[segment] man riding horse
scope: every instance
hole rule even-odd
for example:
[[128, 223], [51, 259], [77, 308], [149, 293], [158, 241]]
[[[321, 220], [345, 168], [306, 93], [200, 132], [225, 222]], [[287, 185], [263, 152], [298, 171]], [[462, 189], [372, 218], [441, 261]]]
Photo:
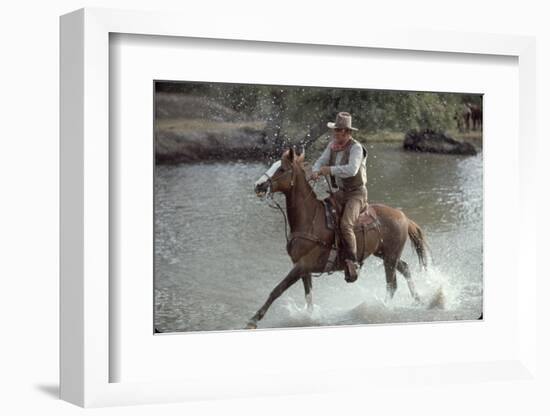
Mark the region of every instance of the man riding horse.
[[332, 139], [313, 167], [313, 173], [311, 178], [317, 180], [321, 176], [330, 176], [332, 188], [338, 186], [339, 192], [343, 193], [343, 205], [340, 223], [340, 233], [342, 238], [343, 248], [342, 252], [345, 262], [345, 278], [347, 282], [353, 282], [357, 279], [359, 266], [357, 255], [357, 246], [355, 234], [353, 228], [360, 214], [367, 206], [367, 187], [366, 162], [368, 154], [368, 150], [351, 136], [352, 131], [357, 131], [357, 128], [352, 127], [352, 116], [346, 112], [339, 112], [334, 123], [330, 122], [326, 125], [332, 130]]

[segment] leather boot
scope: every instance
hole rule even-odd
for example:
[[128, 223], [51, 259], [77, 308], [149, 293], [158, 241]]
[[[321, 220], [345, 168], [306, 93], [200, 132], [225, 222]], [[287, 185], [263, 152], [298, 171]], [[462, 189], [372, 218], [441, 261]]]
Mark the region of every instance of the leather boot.
[[356, 255], [350, 250], [346, 248], [346, 253], [344, 263], [345, 278], [346, 282], [351, 283], [356, 281], [358, 277], [359, 266]]
[[349, 283], [352, 283], [356, 281], [358, 277], [358, 266], [356, 262], [354, 260], [350, 259], [345, 259], [345, 281]]

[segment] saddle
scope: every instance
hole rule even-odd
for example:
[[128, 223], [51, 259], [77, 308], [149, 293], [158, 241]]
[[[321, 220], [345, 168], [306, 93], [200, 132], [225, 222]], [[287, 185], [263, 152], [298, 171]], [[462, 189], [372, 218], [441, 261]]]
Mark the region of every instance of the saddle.
[[[325, 208], [325, 215], [327, 227], [332, 230], [338, 230], [338, 224], [341, 217], [344, 204], [343, 193], [337, 192], [330, 195], [322, 201]], [[354, 229], [362, 229], [373, 224], [377, 223], [377, 218], [376, 211], [368, 204], [361, 212], [354, 226]]]
[[[341, 263], [343, 256], [342, 250], [343, 244], [341, 240], [339, 229], [339, 223], [344, 205], [344, 198], [342, 192], [337, 192], [322, 200], [325, 208], [325, 214], [326, 224], [329, 229], [334, 230], [336, 235], [333, 246], [329, 255], [329, 258], [325, 267], [325, 271], [330, 273], [336, 269], [337, 264]], [[366, 235], [369, 230], [379, 227], [379, 223], [375, 209], [368, 204], [361, 212], [354, 226], [355, 232], [362, 231], [366, 240]]]

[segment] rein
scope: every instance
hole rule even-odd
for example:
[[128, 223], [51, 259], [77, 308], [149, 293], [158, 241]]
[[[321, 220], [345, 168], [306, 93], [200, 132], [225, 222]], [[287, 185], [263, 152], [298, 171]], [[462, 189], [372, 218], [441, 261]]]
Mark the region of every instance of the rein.
[[[291, 244], [296, 239], [304, 239], [327, 248], [333, 249], [334, 248], [332, 243], [328, 243], [322, 240], [316, 235], [310, 232], [291, 232], [289, 237], [288, 229], [289, 227], [289, 223], [286, 212], [277, 201], [273, 199], [273, 192], [269, 191], [266, 200], [268, 207], [279, 210], [284, 219], [285, 227], [285, 235], [287, 252], [290, 254]], [[265, 173], [265, 175], [269, 184], [269, 189], [271, 190], [273, 183], [288, 174], [292, 174], [290, 189], [294, 186], [295, 180], [295, 173], [293, 168], [291, 168], [272, 178]], [[304, 200], [305, 203], [315, 194], [313, 186], [310, 185], [310, 193]], [[317, 209], [315, 211], [310, 228], [311, 231], [313, 229], [313, 225], [317, 216]], [[330, 194], [333, 195], [332, 188], [327, 177], [325, 177]], [[332, 274], [333, 271], [317, 273], [313, 276], [319, 276], [325, 273]], [[305, 181], [309, 184], [315, 180], [310, 179]], [[335, 261], [329, 259], [328, 261], [334, 265]], [[339, 234], [336, 230], [337, 235], [337, 239], [339, 238]]]
[[[267, 206], [273, 209], [278, 209], [281, 213], [284, 219], [285, 223], [285, 237], [288, 245], [289, 239], [288, 232], [288, 220], [286, 215], [284, 211], [278, 202], [273, 199], [273, 193], [269, 191], [268, 197], [275, 206], [271, 205], [269, 201], [266, 198]], [[278, 180], [288, 174], [292, 174], [291, 183], [291, 189], [294, 185], [294, 171], [291, 167], [291, 169], [284, 172], [273, 178], [269, 177], [265, 172], [264, 175], [268, 177], [267, 181], [269, 184], [269, 188], [270, 190], [274, 181]]]
[[[281, 213], [284, 219], [285, 227], [285, 237], [287, 245], [291, 242], [291, 238], [289, 238], [288, 227], [288, 219], [286, 214], [281, 206], [278, 202], [273, 199], [273, 194], [274, 193], [270, 192], [266, 200], [268, 207], [274, 209], [278, 209]], [[295, 177], [294, 168], [292, 168], [280, 174], [277, 177], [271, 178], [268, 176], [267, 182], [268, 181], [271, 189], [273, 182], [278, 180], [288, 174], [292, 174], [290, 188], [294, 187]], [[309, 235], [308, 239], [320, 243], [324, 243], [315, 236]], [[309, 196], [304, 200], [304, 202], [308, 200], [315, 193], [312, 187]], [[310, 183], [313, 179], [309, 179], [306, 183]]]
[[288, 245], [289, 241], [288, 230], [288, 222], [287, 217], [284, 211], [278, 202], [274, 200], [272, 196], [274, 194], [270, 193], [268, 197], [275, 206], [271, 205], [269, 201], [266, 198], [267, 206], [273, 209], [278, 209], [281, 213], [284, 219], [285, 223], [285, 237]]

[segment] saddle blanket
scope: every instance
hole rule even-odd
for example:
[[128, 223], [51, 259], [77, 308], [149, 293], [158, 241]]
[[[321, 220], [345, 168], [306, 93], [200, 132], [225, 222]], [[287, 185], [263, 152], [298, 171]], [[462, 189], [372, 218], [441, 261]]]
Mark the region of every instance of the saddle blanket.
[[[354, 226], [355, 231], [361, 231], [364, 233], [364, 237], [366, 240], [366, 235], [369, 230], [376, 228], [378, 229], [379, 225], [375, 210], [368, 204], [367, 208], [361, 212], [357, 221]], [[336, 218], [338, 214], [337, 208], [333, 204], [329, 197], [321, 202], [323, 202], [325, 209], [325, 216], [327, 227], [332, 230], [335, 230], [336, 226]], [[332, 272], [338, 270], [338, 265], [341, 261], [339, 252], [340, 244], [339, 243], [335, 245], [334, 244], [331, 250], [325, 266], [324, 272]]]
[[[361, 229], [377, 222], [376, 211], [369, 205], [367, 205], [367, 208], [361, 212], [357, 221], [353, 228]], [[334, 230], [336, 226], [336, 218], [338, 214], [337, 208], [335, 207], [333, 202], [328, 198], [322, 201], [324, 205], [325, 210], [325, 214], [326, 224], [329, 229]]]

